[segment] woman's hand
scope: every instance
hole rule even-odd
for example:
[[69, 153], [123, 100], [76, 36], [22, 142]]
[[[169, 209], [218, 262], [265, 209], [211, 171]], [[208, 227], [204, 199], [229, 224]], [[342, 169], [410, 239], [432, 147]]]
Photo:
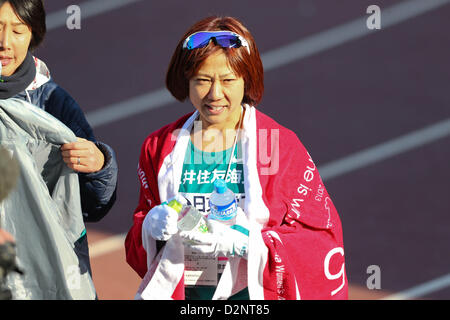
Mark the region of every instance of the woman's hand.
[[187, 231], [181, 231], [180, 236], [185, 244], [198, 252], [205, 254], [210, 254], [215, 256], [222, 255], [229, 257], [239, 256], [247, 259], [248, 254], [249, 232], [249, 223], [247, 217], [239, 206], [236, 218], [236, 224], [229, 226], [222, 222], [210, 219], [207, 220], [208, 228], [208, 233], [203, 233], [197, 230]]
[[94, 143], [86, 139], [77, 137], [77, 141], [75, 142], [64, 144], [61, 148], [63, 159], [67, 166], [74, 170], [78, 172], [87, 173], [91, 173], [99, 171], [103, 168], [104, 162], [104, 156], [103, 154]]
[[152, 208], [148, 213], [145, 218], [142, 225], [142, 233], [143, 241], [149, 236], [156, 240], [165, 241], [169, 240], [172, 236], [178, 232], [177, 223], [178, 218], [178, 214], [176, 210], [172, 208], [165, 204], [161, 204]]

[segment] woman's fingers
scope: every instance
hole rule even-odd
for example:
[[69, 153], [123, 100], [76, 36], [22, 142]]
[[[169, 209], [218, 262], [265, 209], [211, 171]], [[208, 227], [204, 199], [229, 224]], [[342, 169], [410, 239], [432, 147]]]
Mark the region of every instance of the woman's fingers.
[[81, 138], [77, 138], [77, 141], [65, 144], [61, 146], [62, 155], [64, 162], [71, 168], [79, 172], [87, 173], [96, 172], [102, 169], [104, 162], [104, 158], [103, 154], [97, 147], [94, 143], [88, 140]]

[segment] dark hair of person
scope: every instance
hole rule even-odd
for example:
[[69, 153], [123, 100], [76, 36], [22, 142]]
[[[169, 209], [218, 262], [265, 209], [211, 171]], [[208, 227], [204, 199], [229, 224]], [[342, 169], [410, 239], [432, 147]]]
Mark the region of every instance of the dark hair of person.
[[44, 7], [42, 0], [0, 0], [0, 6], [7, 2], [10, 4], [21, 21], [27, 25], [31, 29], [32, 33], [32, 38], [30, 43], [29, 50], [31, 51], [37, 48], [42, 42], [45, 36], [46, 32], [46, 15]]
[[[220, 50], [224, 52], [231, 68], [237, 75], [242, 77], [244, 81], [244, 96], [242, 102], [255, 106], [261, 101], [264, 89], [264, 82], [263, 67], [261, 59], [253, 37], [247, 29], [240, 21], [235, 18], [226, 16], [227, 17], [210, 16], [196, 23], [191, 27], [187, 31], [180, 40], [170, 61], [166, 77], [166, 85], [168, 89], [175, 98], [180, 101], [184, 101], [189, 95], [189, 81], [197, 72], [200, 68], [203, 62], [212, 54]], [[231, 48], [223, 48], [214, 44], [212, 40], [207, 47], [190, 50], [183, 48], [184, 40], [193, 33], [200, 31], [218, 31], [220, 30], [226, 30], [234, 32], [245, 38], [249, 45], [250, 55], [247, 51], [247, 47]]]

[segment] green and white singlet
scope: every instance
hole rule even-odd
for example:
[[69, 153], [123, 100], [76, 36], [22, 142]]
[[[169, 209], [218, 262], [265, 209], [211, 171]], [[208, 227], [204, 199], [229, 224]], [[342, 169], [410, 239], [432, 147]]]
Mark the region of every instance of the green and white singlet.
[[[214, 189], [213, 183], [217, 179], [226, 179], [227, 187], [235, 193], [238, 206], [244, 209], [245, 193], [241, 143], [237, 142], [232, 159], [231, 155], [233, 148], [218, 152], [207, 152], [200, 150], [189, 140], [189, 142], [184, 161], [183, 166], [179, 193], [187, 199], [189, 204], [192, 205], [203, 214], [206, 216], [210, 213], [209, 202], [209, 198]], [[186, 299], [193, 300], [199, 299], [204, 300], [210, 300], [213, 295], [220, 277], [227, 260], [225, 257], [214, 257], [210, 255], [200, 254], [191, 250], [188, 246], [185, 246], [185, 275]], [[249, 298], [247, 289], [246, 289], [229, 298], [244, 300]], [[230, 159], [231, 157], [231, 164], [227, 178], [226, 175]]]

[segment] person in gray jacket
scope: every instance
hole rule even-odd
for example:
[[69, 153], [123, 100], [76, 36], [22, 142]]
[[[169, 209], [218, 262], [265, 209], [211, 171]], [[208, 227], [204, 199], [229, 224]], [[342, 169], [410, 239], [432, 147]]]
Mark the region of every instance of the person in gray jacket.
[[14, 237], [16, 243], [18, 268], [23, 271], [23, 275], [13, 273], [7, 275], [6, 284], [11, 291], [13, 299], [95, 299], [96, 295], [91, 275], [85, 224], [82, 215], [78, 174], [62, 160], [60, 146], [77, 141], [75, 134], [63, 123], [45, 111], [21, 99], [10, 98], [0, 100], [0, 145], [17, 160], [20, 172], [16, 187], [0, 204], [0, 226]]
[[1, 64], [0, 99], [7, 99], [13, 97], [22, 99], [45, 110], [62, 122], [73, 131], [78, 138], [76, 142], [63, 145], [61, 149], [64, 160], [68, 166], [79, 173], [80, 188], [83, 216], [85, 222], [96, 222], [102, 219], [110, 210], [116, 199], [117, 177], [118, 169], [114, 152], [110, 146], [96, 140], [92, 129], [88, 123], [83, 112], [75, 100], [63, 89], [53, 81], [45, 64], [30, 53], [43, 41], [46, 32], [45, 11], [42, 0], [0, 0], [0, 58]]
[[[82, 216], [82, 222], [78, 221], [75, 230], [83, 230], [83, 222], [96, 222], [102, 219], [110, 210], [116, 200], [117, 178], [118, 169], [115, 155], [113, 149], [106, 144], [96, 140], [92, 129], [88, 123], [82, 110], [75, 100], [51, 78], [50, 73], [45, 63], [32, 55], [33, 50], [43, 41], [46, 33], [45, 10], [41, 0], [0, 0], [0, 98], [6, 101], [18, 99], [42, 109], [64, 124], [77, 138], [73, 141], [62, 144], [60, 151], [67, 167], [74, 170], [78, 177], [80, 194], [75, 197], [72, 193], [66, 197], [80, 199]], [[80, 269], [86, 269], [91, 275], [88, 253], [87, 238], [85, 230], [80, 236], [73, 235], [73, 239], [78, 239], [74, 245], [74, 250], [80, 262]], [[60, 294], [52, 297], [69, 297], [69, 294]]]

